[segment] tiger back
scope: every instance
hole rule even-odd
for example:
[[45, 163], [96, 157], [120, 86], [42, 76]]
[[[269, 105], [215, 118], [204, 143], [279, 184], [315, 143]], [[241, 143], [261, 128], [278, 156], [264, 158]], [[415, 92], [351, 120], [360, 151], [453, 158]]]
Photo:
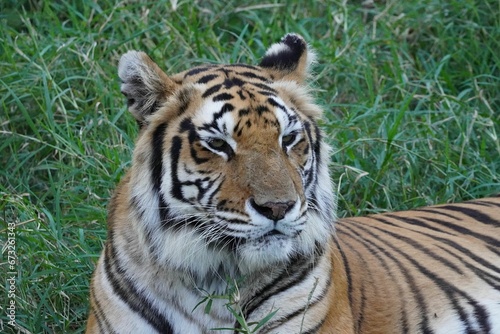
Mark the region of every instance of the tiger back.
[[[352, 320], [352, 333], [500, 333], [500, 196], [461, 203], [426, 207], [415, 210], [343, 219], [336, 224], [337, 230], [333, 248], [340, 260], [338, 266], [344, 268], [343, 275], [336, 281], [345, 282]], [[333, 326], [336, 316], [326, 318], [333, 321], [325, 326]]]
[[[144, 52], [130, 51], [121, 58], [118, 71], [130, 111], [140, 126], [130, 169], [120, 182], [109, 205], [108, 220], [108, 237], [91, 282], [91, 308], [86, 333], [207, 333], [213, 330], [229, 333], [243, 330], [232, 311], [236, 308], [249, 325], [268, 320], [257, 329], [260, 333], [448, 333], [450, 328], [459, 333], [500, 333], [500, 292], [499, 233], [500, 201], [498, 197], [465, 204], [336, 221], [336, 195], [328, 173], [330, 150], [317, 123], [323, 111], [314, 102], [306, 82], [314, 55], [301, 36], [289, 34], [269, 48], [258, 66], [242, 64], [199, 66], [168, 77]], [[199, 306], [209, 299], [210, 307]], [[229, 299], [208, 297], [229, 295]]]

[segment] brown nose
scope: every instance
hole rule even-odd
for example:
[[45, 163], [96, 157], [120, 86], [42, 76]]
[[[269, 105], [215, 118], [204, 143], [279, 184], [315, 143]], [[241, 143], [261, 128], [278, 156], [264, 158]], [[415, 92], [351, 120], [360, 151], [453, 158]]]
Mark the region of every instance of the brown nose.
[[250, 199], [250, 203], [255, 210], [261, 214], [269, 219], [276, 221], [284, 218], [285, 214], [292, 208], [295, 203], [294, 201], [282, 202], [267, 202], [261, 205], [257, 204], [254, 199]]

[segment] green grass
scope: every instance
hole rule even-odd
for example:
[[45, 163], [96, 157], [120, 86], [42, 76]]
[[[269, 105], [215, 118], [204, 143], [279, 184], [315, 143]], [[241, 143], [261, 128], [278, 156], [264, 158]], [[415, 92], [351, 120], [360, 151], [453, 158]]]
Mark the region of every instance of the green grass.
[[[325, 111], [323, 126], [333, 147], [331, 171], [340, 195], [340, 216], [405, 209], [434, 203], [455, 202], [500, 192], [500, 4], [497, 0], [455, 1], [380, 1], [361, 7], [362, 1], [272, 1], [267, 2], [215, 1], [207, 2], [173, 1], [114, 2], [110, 0], [91, 1], [6, 0], [0, 3], [0, 236], [2, 246], [0, 332], [62, 333], [81, 332], [85, 322], [88, 303], [88, 282], [105, 237], [106, 204], [115, 185], [128, 167], [133, 143], [137, 131], [134, 120], [126, 111], [124, 98], [120, 95], [116, 67], [119, 56], [129, 49], [143, 49], [169, 72], [174, 73], [204, 62], [242, 62], [257, 63], [267, 47], [287, 32], [301, 33], [317, 51], [319, 58], [312, 84]], [[8, 223], [15, 223], [16, 271], [16, 329], [7, 324], [7, 247]]]

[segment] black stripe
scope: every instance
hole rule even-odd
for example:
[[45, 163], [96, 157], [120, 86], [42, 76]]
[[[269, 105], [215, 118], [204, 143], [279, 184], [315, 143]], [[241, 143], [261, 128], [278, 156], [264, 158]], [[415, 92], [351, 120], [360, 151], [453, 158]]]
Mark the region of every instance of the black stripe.
[[179, 131], [180, 133], [189, 132], [193, 130], [194, 130], [194, 126], [190, 118], [186, 118], [182, 120], [179, 126]]
[[[356, 324], [356, 332], [363, 333], [363, 328], [365, 316], [366, 300], [367, 299], [366, 294], [366, 285], [364, 280], [362, 280], [361, 283], [361, 300], [358, 320]], [[368, 287], [368, 291], [370, 291], [373, 287]]]
[[[422, 231], [414, 230], [412, 228], [412, 232], [427, 236], [428, 237], [447, 245], [453, 248], [457, 251], [461, 252], [466, 256], [470, 258], [474, 261], [491, 270], [496, 272], [500, 272], [500, 267], [497, 266], [487, 261], [482, 257], [476, 255], [469, 250], [455, 242], [451, 240], [441, 237], [436, 236], [435, 234], [427, 233]], [[413, 222], [413, 219], [404, 218], [404, 220], [408, 221]], [[396, 217], [401, 221], [403, 221], [402, 217]], [[392, 224], [392, 226], [397, 226], [397, 225]], [[454, 254], [451, 251], [450, 254]], [[402, 226], [398, 226], [400, 228]]]
[[[346, 275], [348, 290], [349, 305], [353, 305], [353, 288], [351, 270], [346, 256], [340, 245], [338, 238], [334, 238], [334, 243], [336, 246], [338, 250], [341, 255], [342, 261]], [[337, 268], [333, 268], [334, 271]]]
[[[304, 317], [307, 312], [308, 312], [310, 308], [322, 301], [325, 297], [331, 285], [331, 277], [332, 271], [325, 275], [328, 279], [323, 290], [319, 294], [312, 302], [310, 301], [305, 305], [290, 313], [286, 315], [280, 314], [280, 319], [272, 323], [273, 326], [265, 327], [266, 332], [272, 333], [274, 329], [289, 321], [297, 316], [301, 315]], [[318, 325], [320, 325], [324, 322], [324, 318], [320, 323], [315, 325], [313, 328], [319, 328]], [[302, 330], [300, 333], [304, 333]], [[314, 291], [310, 292], [313, 293]]]
[[[357, 315], [359, 316], [357, 320], [355, 329], [356, 333], [363, 333], [363, 328], [365, 316], [365, 309], [367, 305], [366, 302], [366, 289], [365, 280], [361, 280], [361, 284], [360, 291], [361, 298], [359, 310]], [[370, 268], [368, 264], [365, 260], [363, 256], [359, 253], [357, 249], [344, 240], [344, 244], [350, 248], [352, 252], [356, 254], [359, 260], [363, 263], [363, 267], [365, 271], [363, 274], [370, 278], [372, 276]], [[372, 286], [367, 288], [370, 290], [376, 290], [378, 286]], [[381, 259], [378, 258], [380, 263]]]
[[260, 71], [260, 69], [258, 67], [246, 64], [243, 64], [238, 63], [234, 64], [229, 64], [225, 66], [231, 68], [236, 67], [236, 68], [238, 67], [250, 69], [258, 71]]
[[93, 307], [96, 308], [92, 310], [93, 313], [96, 319], [97, 324], [99, 328], [99, 332], [102, 333], [109, 333], [113, 334], [117, 332], [114, 330], [106, 317], [106, 315], [98, 299], [95, 294], [95, 289], [91, 289], [91, 292], [94, 304]]
[[500, 272], [500, 267], [493, 264], [489, 262], [482, 257], [478, 256], [473, 253], [468, 249], [448, 239], [435, 237], [435, 239], [444, 243], [463, 253], [466, 256], [470, 258], [474, 261], [489, 269], [490, 269], [496, 272]]
[[444, 279], [438, 276], [419, 263], [410, 256], [400, 251], [398, 252], [409, 260], [419, 271], [432, 280], [441, 288], [442, 292], [446, 295], [453, 306], [453, 308], [457, 313], [459, 317], [465, 325], [467, 329], [467, 333], [476, 333], [471, 322], [468, 318], [466, 311], [460, 304], [460, 302], [456, 297], [461, 297], [466, 299], [468, 304], [474, 308], [474, 313], [475, 320], [477, 320], [482, 330], [489, 334], [491, 329], [488, 320], [488, 311], [474, 299], [465, 292], [460, 290], [455, 285], [449, 283]]
[[500, 276], [495, 276], [484, 270], [466, 261], [471, 259], [470, 258], [458, 255], [441, 246], [438, 246], [440, 249], [458, 260], [466, 267], [472, 272], [476, 274], [477, 277], [485, 282], [491, 286], [496, 290], [500, 291]]
[[476, 200], [472, 202], [469, 203], [472, 204], [476, 204], [483, 205], [491, 207], [500, 207], [500, 202], [496, 202], [498, 201], [498, 197], [494, 198], [492, 198], [480, 200]]
[[261, 90], [256, 93], [258, 93], [265, 96], [271, 97], [275, 97], [276, 95], [275, 93], [263, 90]]
[[247, 71], [245, 72], [240, 72], [236, 73], [240, 76], [243, 76], [247, 78], [257, 79], [264, 82], [269, 82], [268, 78], [264, 77], [252, 72]]
[[[372, 255], [379, 258], [381, 253], [382, 254], [394, 262], [400, 270], [400, 272], [404, 277], [410, 288], [411, 292], [416, 299], [417, 305], [420, 310], [421, 320], [419, 326], [422, 333], [429, 334], [434, 333], [429, 326], [428, 311], [421, 289], [418, 286], [414, 277], [410, 274], [410, 270], [407, 269], [393, 253], [394, 249], [385, 239], [381, 239], [357, 221], [348, 219], [344, 221], [343, 230], [347, 229], [348, 230], [355, 234], [360, 234], [359, 232], [353, 231], [353, 228], [361, 229], [364, 234], [369, 235], [374, 239], [391, 248], [391, 251], [388, 250], [371, 242], [372, 246], [378, 250]], [[365, 235], [364, 240], [367, 240]]]
[[307, 331], [305, 332], [300, 333], [302, 334], [312, 334], [317, 333], [320, 328], [321, 328], [324, 323], [325, 319], [324, 319], [319, 323], [317, 324], [313, 327]]
[[153, 189], [157, 195], [160, 192], [163, 174], [163, 144], [165, 132], [167, 127], [167, 123], [161, 123], [154, 131], [152, 137], [152, 155], [150, 163], [151, 175], [151, 180], [153, 185]]
[[268, 85], [261, 83], [252, 82], [250, 84], [261, 89], [261, 90], [265, 90], [275, 94], [276, 95], [279, 93], [274, 89], [272, 88]]
[[208, 89], [202, 94], [202, 98], [206, 98], [211, 95], [217, 92], [222, 88], [222, 84], [218, 84], [214, 86], [213, 86]]
[[145, 213], [145, 208], [141, 208], [139, 205], [139, 200], [137, 196], [135, 195], [133, 195], [130, 199], [129, 204], [132, 211], [136, 213], [139, 221], [142, 221]]
[[[490, 330], [490, 326], [488, 322], [488, 318], [487, 311], [465, 292], [460, 290], [452, 284], [450, 284], [444, 279], [432, 272], [415, 260], [412, 256], [393, 246], [385, 240], [385, 244], [395, 252], [407, 259], [414, 267], [436, 284], [447, 297], [460, 319], [467, 328], [467, 333], [474, 333], [471, 323], [467, 316], [466, 312], [459, 302], [456, 296], [466, 299], [468, 304], [474, 308], [474, 314], [475, 318], [479, 323], [482, 329], [488, 333]], [[380, 238], [362, 226], [359, 222], [354, 221], [357, 227], [363, 230], [368, 234], [378, 239]], [[373, 226], [370, 227], [383, 233], [390, 234], [384, 229]]]
[[[396, 279], [387, 262], [384, 257], [375, 256], [390, 278], [395, 284], [397, 288], [398, 292], [398, 296], [403, 296], [403, 289], [399, 283], [399, 279]], [[375, 246], [368, 242], [367, 239], [361, 237], [357, 234], [345, 231], [342, 231], [342, 234], [348, 236], [353, 240], [357, 240], [357, 242], [362, 244], [369, 252], [371, 254], [377, 254], [378, 251]], [[406, 299], [401, 299], [402, 307], [401, 312], [399, 316], [401, 325], [402, 326], [401, 333], [409, 333], [408, 316], [406, 310], [407, 304]], [[363, 255], [358, 252], [359, 247], [349, 244], [348, 238], [342, 238], [343, 243], [353, 251], [357, 254], [358, 258], [363, 259]], [[361, 321], [364, 317], [364, 312], [362, 312], [358, 321], [357, 332], [361, 330]], [[363, 300], [367, 299], [363, 295]], [[350, 301], [352, 298], [350, 295]], [[368, 268], [368, 265], [365, 267]]]
[[201, 84], [205, 84], [213, 80], [214, 79], [219, 77], [219, 75], [215, 74], [209, 74], [204, 76], [197, 81], [197, 83]]
[[[222, 175], [220, 176], [219, 176], [214, 180], [212, 182], [210, 186], [214, 186], [212, 185], [222, 176], [222, 178], [223, 178], [216, 188], [216, 189], [212, 191], [212, 192], [207, 200], [207, 205], [208, 207], [212, 207], [213, 202], [213, 198], [214, 198], [216, 194], [218, 194], [223, 184], [225, 179]], [[219, 204], [216, 206], [219, 207]]]
[[[213, 180], [207, 177], [200, 179], [195, 179], [197, 180], [188, 183], [196, 186], [198, 190], [198, 194], [197, 199], [199, 203], [203, 198], [209, 189], [212, 188], [217, 179]], [[218, 188], [220, 188], [220, 183], [219, 186], [215, 191], [217, 192]], [[204, 186], [204, 184], [205, 183], [208, 185]]]
[[159, 212], [162, 225], [167, 223], [170, 218], [170, 211], [168, 206], [164, 198], [164, 195], [161, 190], [161, 185], [162, 183], [164, 170], [163, 165], [163, 152], [164, 148], [163, 145], [165, 133], [167, 127], [167, 123], [161, 123], [154, 131], [152, 137], [152, 155], [150, 163], [152, 184], [153, 184], [153, 190], [158, 197]]
[[304, 150], [302, 152], [303, 155], [308, 155], [310, 147], [309, 146], [309, 142], [307, 141], [303, 138], [297, 142], [297, 145], [302, 144], [305, 142], [306, 144]]
[[[183, 182], [178, 178], [178, 174], [180, 163], [180, 157], [183, 145], [181, 137], [175, 135], [172, 139], [170, 152], [171, 178], [171, 187], [170, 192], [171, 196], [183, 202], [193, 204], [191, 201], [184, 196], [182, 190], [184, 186], [189, 186], [193, 185], [197, 187], [198, 191], [198, 200], [200, 200], [213, 185], [217, 179], [211, 180], [208, 178], [198, 179], [194, 181], [189, 181]], [[191, 149], [190, 152], [195, 162], [205, 162], [207, 159], [199, 159], [192, 143], [190, 144]], [[186, 125], [191, 128], [189, 137], [191, 142], [194, 141], [196, 136], [192, 124]], [[197, 220], [192, 221], [188, 219], [187, 222], [199, 225]], [[208, 186], [204, 187], [202, 183], [209, 180]]]
[[413, 211], [420, 212], [427, 212], [442, 216], [447, 217], [454, 220], [458, 220], [459, 218], [455, 215], [450, 214], [438, 209], [439, 208], [433, 207], [423, 207], [421, 208], [416, 209]]
[[[414, 218], [402, 217], [399, 215], [397, 215], [390, 213], [387, 214], [384, 214], [384, 216], [392, 218], [402, 223], [405, 223], [411, 226], [417, 226], [422, 227], [429, 230], [438, 232], [449, 235], [456, 235], [450, 232], [438, 227], [428, 224], [424, 218]], [[399, 225], [388, 222], [383, 222], [385, 223], [392, 226], [400, 228], [402, 227]], [[375, 216], [372, 216], [372, 218], [377, 219], [379, 219]], [[416, 230], [412, 229], [412, 231], [418, 232]], [[432, 237], [435, 235], [428, 235]]]
[[489, 208], [496, 207], [500, 207], [500, 203], [492, 202], [485, 200], [473, 200], [475, 201], [465, 202], [463, 204], [475, 205], [476, 206], [491, 207]]
[[488, 244], [497, 246], [500, 245], [500, 239], [499, 239], [481, 234], [464, 227], [445, 221], [432, 218], [428, 218], [428, 220], [441, 225], [445, 226], [458, 232], [463, 235], [472, 236]]
[[[403, 241], [407, 243], [420, 251], [426, 255], [434, 259], [439, 261], [446, 266], [451, 269], [463, 275], [463, 271], [455, 265], [446, 259], [442, 257], [428, 248], [419, 243], [412, 239], [404, 236], [404, 235], [388, 231], [384, 229], [383, 232], [395, 238]], [[395, 226], [386, 219], [382, 217], [372, 217], [373, 219], [388, 225], [392, 225]], [[397, 228], [401, 229], [398, 225]], [[402, 232], [405, 233], [404, 229]], [[378, 229], [381, 230], [383, 229]]]
[[229, 103], [225, 103], [219, 112], [213, 114], [213, 127], [216, 127], [216, 121], [221, 118], [224, 114], [230, 112], [234, 110], [234, 106]]
[[213, 97], [213, 102], [226, 101], [233, 99], [233, 95], [223, 92], [225, 93], [221, 93]]
[[170, 154], [171, 166], [171, 182], [172, 186], [171, 187], [170, 194], [175, 198], [184, 202], [190, 203], [184, 197], [182, 191], [182, 184], [178, 178], [178, 172], [180, 156], [180, 153], [182, 149], [182, 140], [178, 135], [172, 138]]
[[263, 303], [273, 296], [293, 287], [303, 280], [308, 276], [315, 267], [324, 250], [321, 250], [321, 254], [317, 254], [310, 257], [298, 257], [290, 260], [290, 266], [288, 267], [272, 281], [254, 293], [253, 297], [249, 299], [250, 301], [244, 307], [244, 315], [245, 319], [248, 319], [251, 313], [257, 309]]
[[[307, 171], [305, 177], [306, 177], [305, 184], [316, 184], [315, 175], [316, 177], [319, 171], [320, 151], [320, 147], [315, 144], [315, 146], [313, 149], [314, 154], [313, 155], [313, 160], [311, 165], [311, 169]], [[314, 139], [311, 132], [310, 123], [306, 121], [303, 125], [308, 139], [308, 146], [315, 143]], [[312, 195], [314, 199], [316, 195], [314, 192]], [[319, 143], [319, 141], [315, 142]], [[315, 171], [315, 173], [312, 172]]]
[[192, 122], [191, 119], [187, 118], [180, 123], [179, 130], [179, 132], [182, 133], [188, 132], [188, 136], [190, 151], [191, 156], [196, 164], [201, 164], [206, 162], [210, 160], [206, 158], [201, 158], [198, 156], [198, 152], [195, 147], [195, 142], [199, 140], [199, 137], [196, 131], [195, 127]]
[[443, 205], [438, 208], [442, 209], [459, 212], [472, 218], [484, 224], [491, 225], [498, 227], [500, 227], [500, 220], [494, 218], [479, 211], [475, 209], [469, 208], [459, 205]]
[[292, 117], [293, 117], [288, 111], [285, 106], [277, 102], [274, 98], [270, 97], [267, 100], [269, 104], [282, 110], [287, 116]]
[[244, 101], [245, 99], [246, 101], [246, 98], [244, 94], [243, 93], [243, 89], [241, 89], [237, 91], [237, 93], [240, 99]]
[[230, 78], [225, 79], [223, 83], [225, 88], [228, 89], [235, 86], [242, 87], [246, 82], [238, 78], [234, 77], [229, 79]]
[[497, 245], [487, 245], [487, 247], [490, 251], [494, 253], [500, 257], [500, 247]]
[[[219, 112], [213, 114], [213, 119], [211, 123], [206, 123], [199, 127], [199, 130], [203, 130], [208, 131], [212, 133], [217, 133], [221, 132], [225, 133], [226, 128], [222, 129], [219, 129], [217, 120], [219, 120], [226, 113], [230, 112], [234, 110], [234, 106], [229, 103], [225, 103]], [[226, 127], [225, 123], [223, 126]], [[214, 130], [217, 129], [218, 131]]]
[[113, 233], [110, 232], [105, 250], [104, 265], [104, 272], [115, 294], [123, 300], [131, 309], [145, 320], [160, 333], [173, 334], [173, 329], [170, 323], [165, 316], [160, 313], [159, 311], [145, 295], [141, 293], [131, 280], [128, 278], [124, 268], [119, 263], [120, 260], [114, 248], [114, 242]]
[[[416, 225], [424, 227], [428, 229], [447, 234], [454, 235], [438, 227], [427, 224], [426, 221], [432, 222], [436, 224], [450, 229], [463, 235], [472, 236], [488, 244], [496, 246], [500, 244], [500, 240], [493, 237], [488, 236], [478, 233], [467, 228], [453, 223], [448, 221], [429, 217], [408, 218], [393, 214], [386, 214], [384, 215], [402, 222], [407, 223], [411, 225]], [[389, 224], [391, 224], [382, 218], [376, 217], [371, 217]], [[460, 218], [454, 217], [455, 220], [465, 221]]]
[[207, 66], [197, 67], [188, 71], [184, 76], [185, 78], [189, 76], [192, 76], [197, 74], [202, 73], [214, 68], [216, 66], [209, 66], [211, 65]]
[[268, 107], [264, 105], [260, 105], [256, 107], [255, 106], [255, 110], [259, 116], [263, 116], [261, 115], [263, 114], [271, 111], [267, 108]]

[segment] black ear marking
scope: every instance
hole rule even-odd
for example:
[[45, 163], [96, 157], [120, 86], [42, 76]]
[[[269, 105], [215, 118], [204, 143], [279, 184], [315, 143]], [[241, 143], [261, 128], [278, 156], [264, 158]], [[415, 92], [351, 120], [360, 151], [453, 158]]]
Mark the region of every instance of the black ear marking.
[[299, 65], [301, 58], [306, 55], [307, 49], [307, 45], [303, 38], [295, 34], [287, 34], [282, 38], [280, 42], [273, 45], [268, 49], [260, 64], [261, 67], [272, 68], [281, 71], [293, 72]]
[[135, 102], [135, 99], [131, 98], [129, 99], [127, 99], [127, 107], [131, 107]]

